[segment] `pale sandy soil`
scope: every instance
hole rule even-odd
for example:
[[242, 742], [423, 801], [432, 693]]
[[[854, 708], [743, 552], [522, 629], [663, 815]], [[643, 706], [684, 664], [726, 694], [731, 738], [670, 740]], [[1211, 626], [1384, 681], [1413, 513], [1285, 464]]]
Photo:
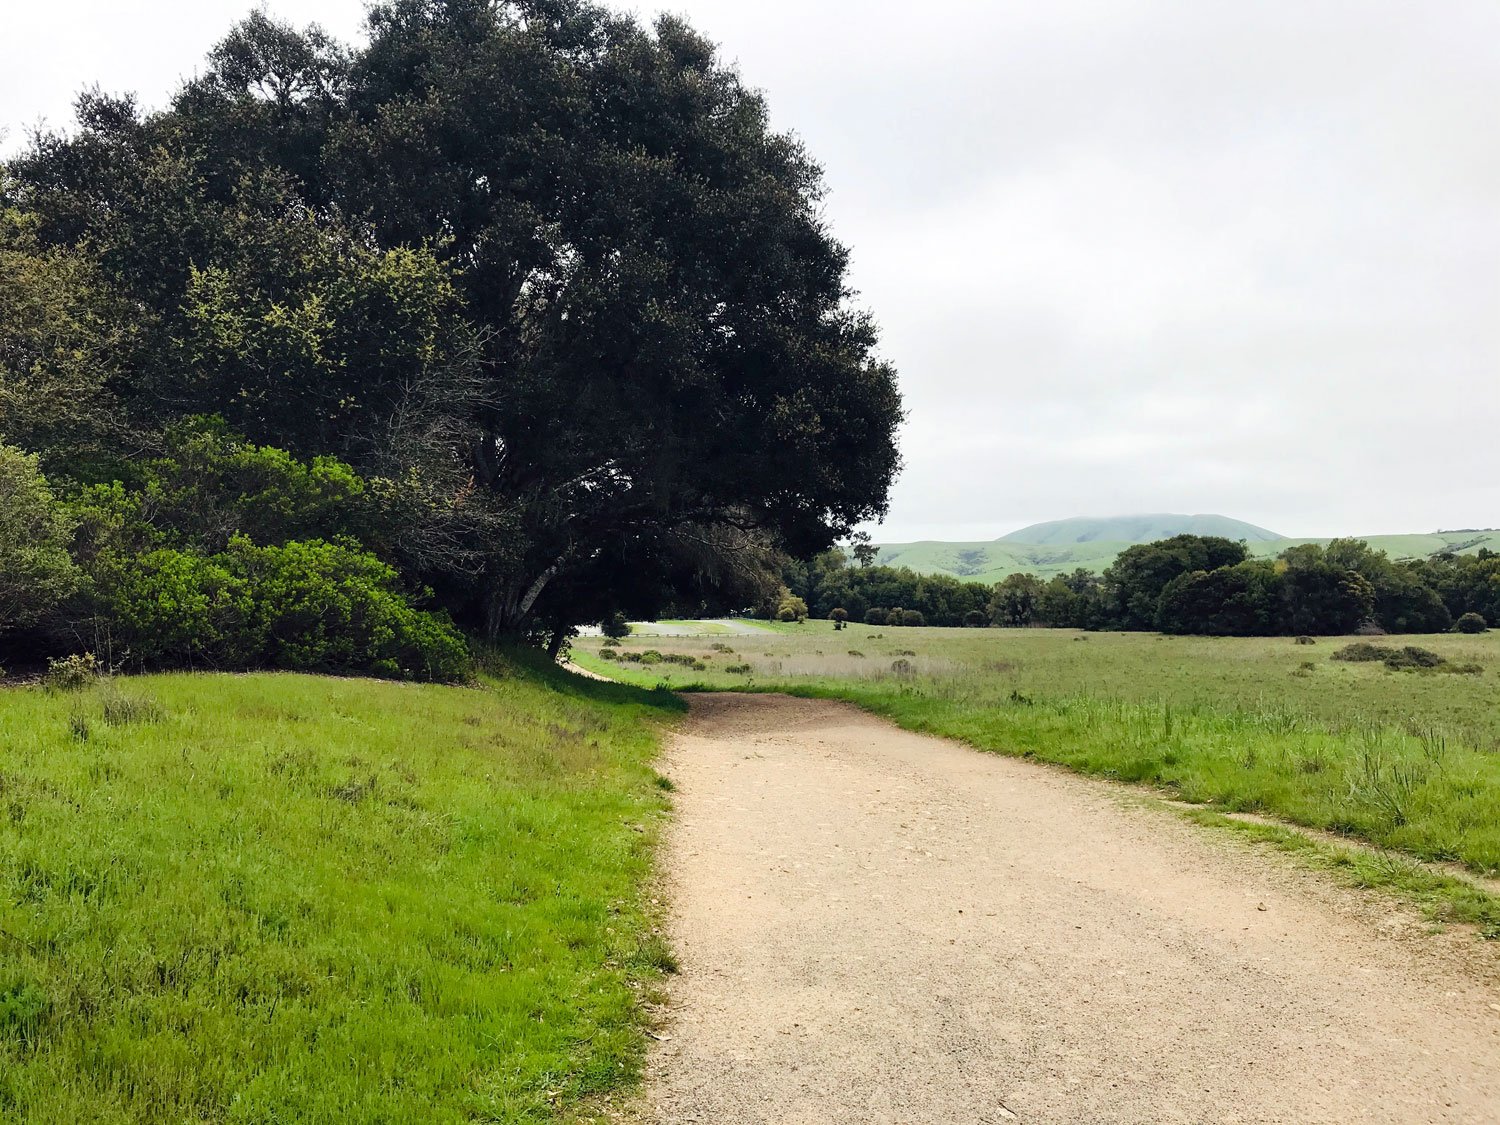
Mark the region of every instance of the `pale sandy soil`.
[[673, 940], [682, 962], [647, 1079], [648, 1119], [669, 1123], [813, 1123], [1500, 1122], [1500, 988], [1495, 987], [1493, 948], [1462, 934], [1431, 937], [1414, 917], [1382, 897], [1334, 887], [1327, 877], [1133, 799], [1110, 785], [903, 732], [844, 705], [767, 696], [693, 696], [693, 714], [663, 766], [679, 787], [666, 853]]

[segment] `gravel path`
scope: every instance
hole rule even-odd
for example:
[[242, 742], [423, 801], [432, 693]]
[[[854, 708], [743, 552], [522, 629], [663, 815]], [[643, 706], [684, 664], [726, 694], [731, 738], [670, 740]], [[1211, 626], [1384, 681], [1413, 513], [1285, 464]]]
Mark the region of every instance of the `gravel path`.
[[678, 813], [666, 849], [675, 945], [682, 960], [662, 1041], [651, 1059], [648, 1114], [661, 1123], [831, 1123], [1500, 1122], [1500, 992], [1481, 971], [1494, 955], [1463, 935], [1427, 936], [1408, 913], [1137, 801], [1109, 785], [904, 732], [840, 704], [766, 696], [692, 696], [693, 716], [667, 756]]

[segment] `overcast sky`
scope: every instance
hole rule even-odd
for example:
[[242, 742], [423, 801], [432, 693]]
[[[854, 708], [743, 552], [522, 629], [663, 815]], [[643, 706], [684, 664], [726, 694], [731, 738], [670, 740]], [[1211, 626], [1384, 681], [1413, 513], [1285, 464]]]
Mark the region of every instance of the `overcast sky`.
[[[902, 442], [907, 465], [880, 539], [988, 539], [1032, 521], [1073, 516], [1173, 511], [1226, 513], [1291, 535], [1400, 532], [1500, 524], [1500, 128], [1500, 4], [1486, 0], [937, 0], [898, 4], [883, 0], [681, 0], [666, 7], [687, 15], [769, 97], [777, 127], [798, 132], [827, 169], [830, 222], [854, 251], [854, 282], [884, 328], [884, 352], [899, 367], [910, 414]], [[7, 2], [0, 42], [0, 124], [11, 152], [39, 119], [66, 125], [73, 95], [88, 82], [158, 105], [248, 4], [228, 0]], [[355, 37], [361, 0], [273, 0], [271, 13]], [[655, 4], [615, 4], [651, 17]]]

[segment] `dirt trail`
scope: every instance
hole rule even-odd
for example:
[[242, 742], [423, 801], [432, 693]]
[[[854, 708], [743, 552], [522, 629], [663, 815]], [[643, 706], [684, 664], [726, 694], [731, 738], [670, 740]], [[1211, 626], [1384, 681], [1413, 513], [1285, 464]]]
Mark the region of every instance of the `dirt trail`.
[[665, 1033], [651, 1064], [648, 1113], [665, 1124], [831, 1123], [1500, 1122], [1500, 991], [1448, 957], [1460, 940], [1418, 936], [1409, 915], [1126, 797], [1102, 783], [903, 732], [843, 705], [774, 696], [694, 696], [692, 718], [666, 760], [679, 812], [667, 846], [674, 940], [682, 961]]

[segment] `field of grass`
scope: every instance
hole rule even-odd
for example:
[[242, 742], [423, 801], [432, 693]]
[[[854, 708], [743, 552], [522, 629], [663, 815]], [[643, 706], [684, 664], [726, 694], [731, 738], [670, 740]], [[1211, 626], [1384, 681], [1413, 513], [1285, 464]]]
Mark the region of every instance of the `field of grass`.
[[[1378, 663], [1344, 663], [1331, 658], [1349, 640], [1328, 638], [1304, 647], [1288, 639], [1163, 638], [1153, 634], [1088, 634], [1050, 630], [833, 629], [827, 622], [808, 622], [770, 638], [655, 639], [651, 649], [702, 663], [704, 670], [673, 664], [601, 660], [599, 643], [582, 644], [574, 655], [584, 665], [637, 683], [787, 691], [846, 699], [913, 729], [960, 738], [982, 749], [1029, 756], [1093, 773], [1166, 787], [1186, 800], [1228, 810], [1262, 812], [1310, 827], [1332, 830], [1431, 860], [1456, 861], [1486, 875], [1500, 871], [1500, 634], [1382, 639], [1384, 645], [1418, 644], [1479, 672], [1393, 671]], [[643, 650], [633, 642], [619, 653]]]
[[664, 795], [651, 765], [662, 724], [682, 708], [674, 697], [574, 678], [525, 661], [500, 665], [476, 687], [441, 687], [280, 675], [139, 677], [60, 694], [29, 687], [0, 690], [0, 1119], [9, 1122], [533, 1122], [577, 1119], [602, 1094], [629, 1086], [638, 1074], [644, 1039], [640, 995], [670, 962], [646, 896]]

